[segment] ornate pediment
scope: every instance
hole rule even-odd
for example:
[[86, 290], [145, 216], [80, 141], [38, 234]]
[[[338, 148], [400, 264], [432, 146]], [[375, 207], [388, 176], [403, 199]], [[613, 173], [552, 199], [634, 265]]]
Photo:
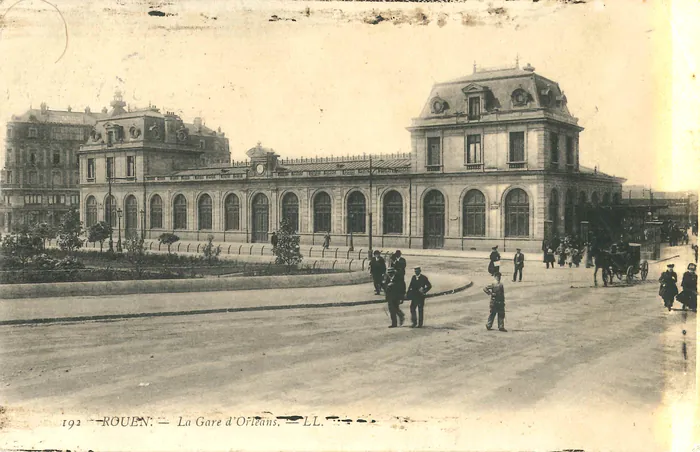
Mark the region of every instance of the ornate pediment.
[[470, 84], [463, 88], [462, 87], [462, 91], [465, 95], [481, 93], [488, 91], [488, 88], [482, 85], [481, 85], [474, 83], [470, 83]]

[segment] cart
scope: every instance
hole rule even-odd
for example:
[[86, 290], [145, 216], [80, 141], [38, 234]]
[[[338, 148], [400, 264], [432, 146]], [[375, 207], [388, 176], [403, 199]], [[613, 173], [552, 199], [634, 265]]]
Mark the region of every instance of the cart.
[[637, 276], [643, 281], [646, 280], [649, 270], [649, 265], [647, 260], [641, 260], [641, 244], [635, 243], [630, 243], [625, 250], [610, 250], [610, 265], [609, 272], [611, 280], [613, 275], [617, 277], [621, 282], [624, 279], [627, 284], [632, 284]]

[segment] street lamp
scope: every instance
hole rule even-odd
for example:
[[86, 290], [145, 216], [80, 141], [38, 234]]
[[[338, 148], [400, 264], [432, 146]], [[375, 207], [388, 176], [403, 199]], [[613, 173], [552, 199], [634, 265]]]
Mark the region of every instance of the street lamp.
[[145, 236], [145, 221], [146, 223], [145, 214], [145, 209], [143, 208], [139, 210], [141, 217], [141, 240], [144, 240]]
[[116, 213], [117, 213], [118, 221], [118, 237], [117, 248], [117, 252], [122, 252], [121, 230], [121, 224], [122, 210], [121, 208], [117, 208]]
[[353, 227], [354, 213], [350, 213], [349, 216], [349, 225], [348, 223], [350, 235], [349, 247], [349, 251], [354, 251], [353, 238]]

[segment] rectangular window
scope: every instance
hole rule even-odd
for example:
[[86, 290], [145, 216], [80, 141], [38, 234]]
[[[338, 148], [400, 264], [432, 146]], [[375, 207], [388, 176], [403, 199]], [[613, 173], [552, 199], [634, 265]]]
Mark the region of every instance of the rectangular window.
[[53, 155], [53, 164], [56, 165], [60, 164], [61, 159], [60, 154], [60, 152], [54, 152]]
[[7, 138], [13, 138], [13, 133], [14, 131], [12, 127], [8, 127], [7, 130]]
[[127, 177], [134, 177], [135, 175], [135, 170], [134, 165], [135, 157], [133, 156], [127, 156]]
[[524, 136], [524, 132], [512, 132], [509, 134], [510, 138], [510, 147], [509, 162], [513, 162], [517, 163], [525, 161]]
[[566, 136], [566, 161], [567, 165], [572, 166], [574, 165], [574, 141], [573, 137]]
[[558, 164], [559, 160], [559, 135], [555, 133], [550, 133], [550, 148], [551, 164]]
[[31, 204], [33, 205], [42, 203], [42, 196], [40, 195], [25, 195], [24, 200], [25, 200], [25, 204]]
[[201, 149], [205, 149], [206, 145], [206, 141], [204, 140], [200, 140], [199, 144], [200, 148]]
[[107, 157], [106, 160], [106, 177], [112, 179], [114, 178], [114, 157]]
[[31, 126], [28, 130], [28, 137], [31, 138], [37, 138], [38, 136], [38, 131], [36, 128], [32, 127]]
[[7, 171], [6, 174], [6, 183], [8, 184], [12, 184], [12, 171]]
[[94, 180], [95, 178], [95, 162], [93, 158], [88, 158], [87, 163], [87, 179], [90, 180]]
[[473, 98], [469, 98], [469, 102], [468, 109], [469, 107], [468, 115], [469, 120], [476, 120], [480, 119], [480, 98], [476, 97], [471, 97]]
[[467, 148], [466, 164], [480, 164], [482, 159], [481, 158], [481, 135], [477, 134], [472, 135], [467, 135], [467, 143], [466, 150]]
[[427, 163], [428, 166], [439, 166], [441, 162], [440, 147], [440, 137], [429, 137], [427, 143], [428, 146]]
[[71, 205], [79, 205], [79, 195], [71, 195], [70, 200]]

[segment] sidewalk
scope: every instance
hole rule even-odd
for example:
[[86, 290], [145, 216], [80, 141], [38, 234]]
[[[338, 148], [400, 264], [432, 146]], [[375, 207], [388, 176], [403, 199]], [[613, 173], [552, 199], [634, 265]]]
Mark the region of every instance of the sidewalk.
[[[119, 295], [92, 297], [41, 298], [0, 300], [0, 325], [11, 325], [94, 320], [109, 320], [129, 318], [221, 313], [269, 310], [352, 306], [384, 302], [384, 295], [376, 296], [368, 274], [366, 284], [318, 288], [245, 290], [240, 291], [173, 293]], [[453, 293], [471, 286], [471, 282], [463, 277], [446, 274], [431, 274], [433, 287], [430, 296]], [[411, 280], [407, 274], [407, 283]]]

